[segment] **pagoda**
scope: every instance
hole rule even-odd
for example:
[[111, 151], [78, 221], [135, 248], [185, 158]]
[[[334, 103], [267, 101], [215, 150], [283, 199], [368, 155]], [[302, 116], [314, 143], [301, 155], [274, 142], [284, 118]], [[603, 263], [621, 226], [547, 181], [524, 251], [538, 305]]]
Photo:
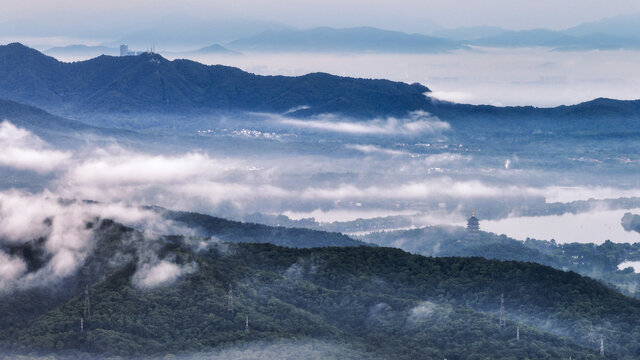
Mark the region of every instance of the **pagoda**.
[[474, 240], [474, 239], [478, 239], [480, 234], [479, 221], [475, 216], [475, 211], [473, 211], [471, 217], [467, 219], [467, 239]]

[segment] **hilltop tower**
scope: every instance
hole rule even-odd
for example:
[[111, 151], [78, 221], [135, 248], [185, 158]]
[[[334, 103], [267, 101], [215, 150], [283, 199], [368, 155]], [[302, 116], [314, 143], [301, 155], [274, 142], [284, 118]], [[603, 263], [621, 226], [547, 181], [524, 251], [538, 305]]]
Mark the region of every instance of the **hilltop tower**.
[[475, 211], [473, 211], [471, 217], [467, 219], [467, 239], [471, 240], [475, 240], [479, 238], [480, 233], [479, 221], [476, 217], [475, 215]]

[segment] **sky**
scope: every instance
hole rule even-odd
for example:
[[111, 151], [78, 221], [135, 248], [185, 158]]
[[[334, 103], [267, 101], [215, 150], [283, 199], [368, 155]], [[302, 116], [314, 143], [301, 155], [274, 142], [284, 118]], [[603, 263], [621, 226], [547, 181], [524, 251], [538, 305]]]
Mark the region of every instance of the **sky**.
[[423, 31], [433, 27], [432, 22], [448, 27], [487, 25], [517, 29], [538, 28], [563, 29], [583, 23], [617, 15], [640, 12], [640, 2], [633, 0], [540, 0], [536, 1], [522, 0], [456, 0], [395, 0], [324, 0], [320, 1], [278, 0], [264, 1], [242, 0], [229, 1], [211, 0], [160, 1], [142, 0], [113, 0], [108, 2], [92, 0], [23, 0], [10, 2], [5, 0], [0, 15], [0, 21], [25, 20], [37, 20], [44, 23], [65, 22], [92, 23], [110, 21], [115, 25], [120, 21], [144, 22], [150, 18], [179, 13], [204, 18], [241, 18], [273, 21], [296, 27], [328, 26], [341, 27], [367, 25], [406, 31]]

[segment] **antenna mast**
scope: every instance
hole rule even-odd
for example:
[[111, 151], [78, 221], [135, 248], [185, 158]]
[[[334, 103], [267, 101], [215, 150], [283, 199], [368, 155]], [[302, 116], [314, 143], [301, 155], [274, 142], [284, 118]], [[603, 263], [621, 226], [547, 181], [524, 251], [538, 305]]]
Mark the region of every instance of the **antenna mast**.
[[505, 312], [504, 303], [504, 295], [502, 292], [501, 296], [500, 313], [499, 322], [499, 326], [501, 329], [506, 328]]
[[245, 331], [248, 332], [249, 332], [249, 322], [248, 315], [246, 315], [245, 320]]
[[600, 355], [603, 356], [605, 355], [604, 344], [604, 342], [602, 338], [601, 337], [600, 344]]
[[516, 340], [519, 341], [520, 339], [520, 332], [519, 327], [518, 325], [516, 332]]

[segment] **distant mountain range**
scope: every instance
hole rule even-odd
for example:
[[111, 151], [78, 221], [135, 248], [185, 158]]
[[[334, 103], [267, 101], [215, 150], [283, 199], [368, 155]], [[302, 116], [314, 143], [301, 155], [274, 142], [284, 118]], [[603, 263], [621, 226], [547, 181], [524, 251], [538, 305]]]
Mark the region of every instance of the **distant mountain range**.
[[368, 118], [386, 116], [403, 116], [412, 111], [423, 110], [447, 120], [503, 119], [512, 123], [514, 118], [558, 120], [582, 122], [586, 119], [600, 118], [633, 120], [640, 117], [640, 101], [624, 101], [600, 99], [576, 105], [551, 108], [480, 106], [450, 103], [429, 98], [429, 88], [417, 83], [411, 84], [382, 80], [341, 77], [323, 73], [315, 73], [297, 77], [253, 75], [236, 68], [218, 65], [210, 66], [187, 60], [169, 61], [157, 54], [147, 53], [137, 56], [116, 57], [102, 56], [82, 62], [64, 63], [17, 43], [0, 46], [0, 98], [40, 107], [57, 114], [100, 113], [154, 113], [225, 111], [284, 113], [292, 117], [303, 117], [326, 113], [342, 114], [356, 118]]
[[640, 33], [640, 13], [636, 13], [634, 14], [630, 14], [620, 15], [591, 22], [584, 23], [562, 31], [565, 34], [576, 36], [582, 36], [594, 34], [602, 34], [625, 38], [638, 38]]
[[468, 46], [505, 47], [545, 47], [561, 50], [585, 50], [640, 49], [640, 37], [630, 31], [618, 31], [611, 33], [596, 31], [599, 27], [593, 26], [594, 32], [589, 32], [586, 26], [580, 30], [575, 29], [564, 31], [557, 31], [542, 29], [515, 31], [494, 27], [474, 27], [439, 30], [430, 35], [412, 34], [366, 27], [343, 29], [336, 29], [324, 27], [305, 30], [296, 30], [288, 29], [276, 31], [267, 31], [260, 34], [230, 42], [227, 47], [247, 51], [256, 51], [327, 52], [377, 52], [400, 53], [438, 53], [470, 48]]
[[363, 27], [343, 29], [337, 29], [325, 27], [306, 30], [292, 30], [268, 31], [254, 36], [229, 42], [228, 47], [245, 51], [272, 51], [333, 52], [393, 52], [416, 53], [430, 53], [450, 51], [467, 48], [457, 41], [418, 34], [410, 34], [394, 31], [390, 31], [369, 27]]
[[[143, 135], [127, 130], [123, 130], [89, 125], [83, 122], [56, 116], [38, 108], [6, 100], [0, 99], [0, 122], [7, 120], [18, 127], [24, 128], [44, 139], [48, 142], [64, 147], [70, 146], [71, 147], [76, 146], [85, 142], [88, 136], [97, 141], [101, 138], [107, 141], [110, 139], [117, 139], [123, 143], [127, 143], [131, 141], [141, 141], [145, 139]], [[97, 137], [90, 135], [99, 135]]]
[[219, 44], [212, 44], [214, 45], [207, 46], [199, 49], [194, 52], [194, 53], [203, 54], [239, 54], [238, 52], [230, 50], [226, 48]]
[[466, 49], [470, 46], [511, 47], [548, 47], [563, 51], [584, 50], [640, 49], [640, 14], [629, 14], [583, 24], [564, 30], [534, 29], [519, 31], [490, 26], [476, 26], [434, 30], [427, 34], [410, 34], [367, 27], [340, 29], [324, 27], [301, 30], [289, 29], [269, 30], [256, 35], [240, 38], [227, 44], [229, 48], [250, 51], [301, 51], [394, 52], [425, 53], [445, 52], [461, 49]]
[[595, 50], [640, 49], [640, 38], [627, 37], [623, 37], [600, 33], [592, 33], [578, 36], [570, 35], [562, 32], [540, 29], [535, 30], [517, 31], [507, 31], [493, 36], [470, 39], [462, 42], [471, 45], [494, 47], [544, 47], [567, 51], [572, 50]]
[[114, 47], [98, 46], [90, 46], [79, 44], [74, 45], [70, 45], [61, 47], [54, 47], [49, 49], [44, 52], [47, 54], [53, 56], [91, 56], [110, 55], [114, 56], [119, 55], [119, 49]]
[[0, 47], [0, 97], [42, 107], [49, 110], [67, 109], [71, 111], [110, 112], [143, 112], [217, 110], [229, 110], [283, 112], [296, 107], [307, 106], [315, 113], [339, 112], [356, 115], [375, 116], [383, 114], [403, 114], [407, 111], [421, 109], [428, 100], [423, 94], [430, 90], [421, 84], [407, 84], [393, 81], [348, 78], [319, 73], [296, 77], [272, 76], [259, 76], [226, 66], [207, 66], [188, 60], [168, 61], [159, 55], [148, 53], [138, 56], [117, 57], [101, 56], [87, 61], [72, 63], [63, 63], [20, 44], [15, 43]]
[[[77, 54], [84, 56], [91, 50], [93, 57], [101, 53], [112, 54], [119, 44], [128, 44], [135, 48], [145, 49], [154, 46], [172, 52], [188, 53], [207, 44], [217, 43], [231, 51], [370, 52], [434, 53], [465, 49], [469, 46], [520, 47], [536, 46], [557, 48], [561, 50], [583, 50], [640, 49], [640, 14], [627, 14], [581, 24], [564, 30], [534, 29], [518, 31], [492, 26], [471, 26], [455, 28], [444, 28], [436, 26], [428, 26], [418, 33], [385, 30], [373, 27], [338, 28], [320, 27], [305, 29], [296, 29], [274, 22], [250, 20], [237, 20], [220, 18], [208, 20], [182, 14], [174, 14], [160, 19], [148, 19], [135, 25], [110, 21], [107, 25], [93, 23], [89, 26], [61, 23], [48, 26], [35, 22], [25, 21], [13, 21], [0, 23], [0, 32], [6, 36], [27, 37], [45, 37], [113, 39], [102, 43], [105, 49], [99, 50], [97, 46], [73, 45], [50, 49], [46, 52], [52, 55]], [[83, 28], [92, 28], [91, 33], [77, 31]]]

